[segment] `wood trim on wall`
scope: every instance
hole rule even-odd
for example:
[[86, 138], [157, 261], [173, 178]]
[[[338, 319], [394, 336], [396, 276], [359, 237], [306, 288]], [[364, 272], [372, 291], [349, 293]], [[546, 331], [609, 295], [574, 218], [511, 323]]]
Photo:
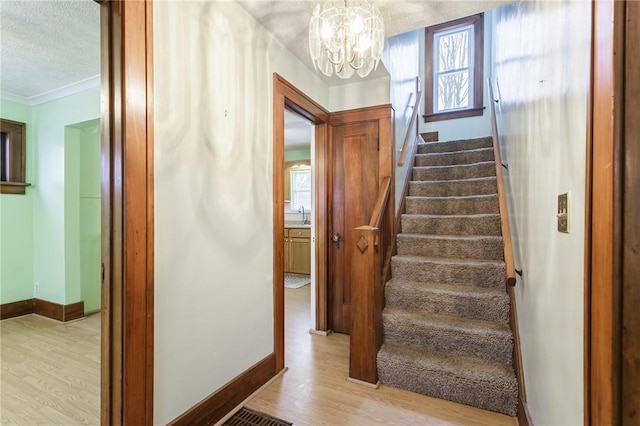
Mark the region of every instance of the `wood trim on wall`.
[[518, 383], [518, 388], [519, 392], [518, 399], [517, 417], [519, 426], [528, 426], [533, 425], [528, 411], [524, 371], [522, 359], [522, 352], [520, 340], [515, 290], [513, 286], [506, 286], [510, 301], [510, 324], [514, 339], [513, 360], [514, 369]]
[[423, 118], [425, 123], [476, 116], [480, 116], [484, 114], [483, 100], [484, 46], [484, 13], [478, 14], [431, 26], [425, 29], [425, 58], [432, 58], [433, 50], [433, 42], [434, 34], [444, 29], [473, 24], [474, 28], [474, 104], [472, 108], [454, 111], [446, 111], [438, 113], [434, 113], [433, 99], [434, 93], [434, 75], [432, 66], [433, 60], [425, 60], [425, 89], [423, 90], [425, 98], [424, 113]]
[[272, 353], [241, 374], [174, 420], [168, 424], [172, 426], [209, 425], [214, 424], [222, 419], [238, 405], [276, 375], [276, 354]]
[[273, 141], [274, 145], [273, 172], [274, 212], [273, 210], [274, 231], [274, 345], [276, 372], [280, 372], [284, 367], [284, 244], [282, 236], [284, 232], [284, 112], [286, 107], [311, 121], [315, 126], [315, 158], [316, 194], [315, 201], [316, 235], [316, 329], [322, 331], [327, 331], [327, 245], [328, 233], [327, 222], [328, 212], [327, 189], [329, 143], [329, 114], [326, 110], [279, 75], [273, 74], [273, 112], [274, 128]]
[[592, 25], [592, 75], [590, 103], [591, 128], [588, 132], [587, 197], [587, 217], [591, 217], [587, 227], [586, 244], [587, 250], [585, 262], [588, 266], [585, 276], [585, 385], [585, 426], [621, 425], [621, 380], [620, 376], [621, 338], [621, 249], [622, 204], [621, 186], [623, 123], [625, 9], [627, 1], [604, 0], [592, 3], [593, 18]]
[[101, 3], [102, 155], [103, 242], [102, 254], [105, 271], [102, 299], [102, 381], [101, 424], [106, 425], [119, 425], [123, 424], [152, 425], [153, 421], [153, 173], [152, 88], [152, 18], [151, 1], [129, 2], [120, 0]]
[[331, 126], [338, 126], [348, 124], [354, 124], [360, 122], [379, 120], [392, 119], [393, 117], [393, 108], [391, 104], [385, 104], [381, 105], [350, 110], [334, 112], [330, 113], [330, 122]]
[[63, 322], [69, 321], [84, 317], [84, 302], [82, 301], [67, 305], [64, 305], [35, 298], [33, 300], [33, 313], [53, 319]]
[[435, 131], [431, 132], [422, 133], [419, 135], [423, 138], [424, 142], [435, 142], [439, 141], [439, 135], [438, 131]]
[[153, 350], [152, 316], [153, 292], [153, 248], [152, 244], [153, 204], [152, 180], [153, 166], [149, 161], [153, 154], [153, 138], [148, 132], [148, 121], [153, 118], [152, 106], [148, 104], [149, 92], [153, 90], [152, 81], [147, 69], [152, 46], [147, 40], [148, 26], [152, 25], [151, 2], [124, 2], [124, 46], [123, 87], [124, 91], [123, 128], [125, 171], [123, 183], [125, 224], [124, 247], [124, 323], [125, 327], [123, 359], [126, 375], [124, 382], [124, 424], [153, 425], [153, 412], [149, 410], [153, 402], [153, 366], [148, 357]]
[[640, 317], [637, 312], [640, 305], [640, 224], [638, 217], [640, 210], [640, 142], [640, 99], [638, 95], [640, 91], [640, 58], [637, 53], [640, 49], [640, 2], [628, 1], [626, 5], [625, 52], [625, 66], [624, 123], [624, 144], [621, 154], [623, 158], [622, 195], [622, 257], [621, 308], [622, 312], [621, 361], [621, 426], [636, 426], [640, 420]]
[[101, 300], [101, 426], [122, 425], [122, 360], [120, 354], [122, 350], [122, 261], [122, 202], [121, 181], [122, 177], [120, 127], [121, 123], [116, 118], [119, 107], [115, 101], [121, 102], [119, 95], [120, 85], [121, 41], [122, 35], [120, 19], [121, 2], [101, 2], [100, 18], [101, 32], [101, 182], [101, 253], [103, 270]]
[[17, 317], [32, 314], [33, 312], [33, 298], [9, 303], [7, 303], [0, 305], [0, 320], [3, 320]]
[[0, 305], [1, 319], [7, 319], [32, 314], [34, 313], [43, 316], [59, 321], [64, 322], [70, 321], [84, 317], [84, 302], [82, 301], [66, 305], [56, 303], [40, 299], [35, 298]]

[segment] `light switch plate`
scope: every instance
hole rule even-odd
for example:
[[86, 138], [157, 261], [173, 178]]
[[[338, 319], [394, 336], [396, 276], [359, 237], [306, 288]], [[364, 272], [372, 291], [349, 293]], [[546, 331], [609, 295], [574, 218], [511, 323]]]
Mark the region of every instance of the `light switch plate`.
[[569, 199], [568, 193], [558, 195], [557, 212], [557, 224], [558, 232], [565, 233], [569, 233]]

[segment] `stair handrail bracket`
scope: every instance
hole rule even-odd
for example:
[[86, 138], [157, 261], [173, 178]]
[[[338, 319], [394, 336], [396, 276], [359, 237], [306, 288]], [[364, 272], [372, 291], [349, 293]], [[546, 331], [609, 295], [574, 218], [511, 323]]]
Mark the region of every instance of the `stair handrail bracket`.
[[516, 275], [511, 236], [508, 211], [502, 166], [499, 137], [495, 107], [494, 97], [492, 83], [490, 78], [487, 78], [487, 84], [491, 116], [493, 146], [494, 152], [500, 214], [501, 230], [503, 242], [506, 282], [508, 286], [516, 286]]
[[352, 229], [355, 244], [352, 248], [351, 277], [351, 315], [349, 377], [350, 381], [375, 387], [379, 385], [377, 374], [376, 355], [382, 344], [382, 311], [384, 307], [385, 259], [390, 256], [393, 241], [394, 213], [394, 203], [390, 196], [391, 186], [391, 177], [385, 177], [382, 181], [369, 224]]

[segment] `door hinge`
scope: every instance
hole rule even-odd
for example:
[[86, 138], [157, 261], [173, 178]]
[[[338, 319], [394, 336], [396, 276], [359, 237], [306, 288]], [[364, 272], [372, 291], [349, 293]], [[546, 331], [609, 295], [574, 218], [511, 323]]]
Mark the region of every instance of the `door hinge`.
[[377, 142], [377, 149], [379, 152], [380, 148], [380, 142], [379, 138], [376, 138]]
[[103, 262], [101, 265], [101, 282], [104, 283], [105, 279], [105, 266]]

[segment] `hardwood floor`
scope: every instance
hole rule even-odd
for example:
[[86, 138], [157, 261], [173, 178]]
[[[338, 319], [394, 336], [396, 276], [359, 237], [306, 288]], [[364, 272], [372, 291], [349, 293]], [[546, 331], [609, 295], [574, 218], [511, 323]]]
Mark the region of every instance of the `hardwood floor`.
[[95, 314], [77, 321], [62, 323], [35, 315], [0, 321], [0, 358], [1, 362], [0, 383], [0, 421], [2, 425], [100, 425], [100, 314]]
[[[432, 425], [436, 426], [486, 425], [496, 426], [517, 424], [513, 418], [446, 401], [439, 400], [382, 385], [378, 391], [346, 382], [348, 367], [348, 335], [333, 334], [327, 337], [309, 334], [309, 285], [298, 289], [286, 289], [286, 365], [290, 370], [250, 402], [247, 406], [290, 421], [297, 426]], [[100, 383], [100, 314], [94, 314], [85, 319], [64, 324], [34, 315], [1, 321], [0, 421], [2, 425], [99, 425]]]
[[515, 418], [421, 395], [382, 385], [378, 390], [346, 382], [348, 370], [349, 337], [341, 334], [333, 334], [326, 337], [309, 334], [309, 315], [310, 285], [297, 289], [285, 289], [285, 321], [286, 355], [285, 364], [290, 370], [246, 405], [251, 408], [288, 420], [296, 426], [342, 425], [347, 426], [386, 425], [485, 426], [517, 425]]

